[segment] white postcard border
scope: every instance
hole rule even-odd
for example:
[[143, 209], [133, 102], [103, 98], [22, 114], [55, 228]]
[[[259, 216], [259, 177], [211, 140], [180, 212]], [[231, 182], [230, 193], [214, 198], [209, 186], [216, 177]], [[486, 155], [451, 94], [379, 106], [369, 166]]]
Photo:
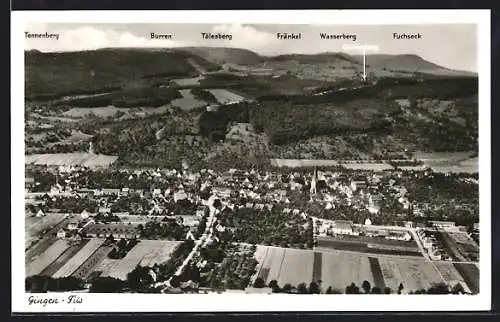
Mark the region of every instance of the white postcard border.
[[[12, 12], [11, 18], [11, 169], [12, 174], [11, 181], [12, 193], [11, 197], [12, 283], [12, 312], [198, 312], [215, 311], [224, 312], [247, 311], [432, 311], [491, 310], [491, 196], [490, 61], [490, 10], [324, 10], [284, 11], [270, 10], [265, 11], [36, 11]], [[290, 295], [283, 294], [257, 295], [231, 293], [207, 295], [199, 294], [119, 294], [67, 293], [31, 294], [24, 292], [25, 267], [24, 262], [24, 243], [24, 55], [24, 25], [39, 22], [56, 22], [131, 23], [135, 22], [152, 23], [229, 23], [322, 24], [425, 24], [473, 23], [478, 25], [479, 122], [480, 223], [480, 293], [474, 296], [460, 295], [414, 295], [410, 296], [390, 295]], [[82, 298], [82, 304], [49, 304], [44, 307], [37, 305], [28, 305], [29, 297], [65, 299], [71, 294], [75, 294]]]

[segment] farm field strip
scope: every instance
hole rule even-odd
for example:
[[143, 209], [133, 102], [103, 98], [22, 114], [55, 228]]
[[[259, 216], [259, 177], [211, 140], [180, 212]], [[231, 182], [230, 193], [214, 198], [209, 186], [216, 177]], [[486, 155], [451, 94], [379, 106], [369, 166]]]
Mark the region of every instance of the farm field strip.
[[[131, 249], [123, 259], [113, 260], [107, 258], [94, 269], [97, 271], [102, 271], [101, 276], [108, 276], [124, 280], [127, 278], [127, 274], [133, 270], [137, 265], [142, 263], [143, 260], [150, 265], [168, 260], [172, 251], [177, 247], [178, 242], [173, 241], [151, 240], [141, 240], [138, 244]], [[166, 248], [166, 250], [162, 250], [162, 248]]]
[[[267, 278], [268, 269], [263, 267], [265, 259], [270, 248], [266, 247], [257, 247], [256, 251], [254, 254], [255, 259], [259, 262], [258, 263], [256, 267], [256, 272], [253, 277], [252, 280], [252, 284], [258, 276], [264, 280], [264, 282]], [[266, 272], [267, 269], [267, 273]]]
[[361, 243], [349, 241], [334, 240], [330, 240], [318, 239], [317, 245], [314, 249], [322, 250], [326, 250], [330, 249], [341, 250], [354, 251], [362, 253], [375, 254], [398, 255], [413, 256], [420, 257], [421, 253], [419, 252], [418, 248], [404, 249], [395, 249], [395, 247], [376, 247], [375, 249], [373, 244]]
[[400, 283], [403, 283], [404, 288], [403, 292], [411, 290], [428, 289], [432, 283], [438, 283], [442, 281], [440, 275], [433, 266], [433, 265], [424, 259], [416, 259], [412, 260], [408, 259], [386, 258], [379, 258], [378, 260], [383, 274], [386, 286], [390, 287], [393, 291], [398, 289]]
[[39, 274], [47, 267], [65, 251], [69, 248], [67, 241], [58, 239], [47, 249], [32, 261], [26, 264], [26, 276], [30, 276]]
[[206, 105], [207, 103], [198, 99], [191, 93], [189, 89], [183, 89], [178, 91], [182, 94], [182, 98], [174, 99], [171, 103], [172, 106], [176, 106], [182, 109], [183, 110], [189, 110]]
[[105, 239], [92, 238], [84, 247], [53, 275], [54, 278], [57, 278], [70, 276], [104, 243]]
[[457, 259], [460, 261], [467, 261], [467, 260], [462, 254], [459, 249], [459, 247], [455, 241], [447, 232], [443, 231], [438, 231], [438, 233], [442, 239], [442, 243], [444, 247], [451, 256], [456, 257], [455, 259]]
[[447, 282], [453, 282], [458, 281], [465, 282], [465, 281], [461, 274], [457, 270], [452, 262], [434, 262], [434, 264], [439, 271], [443, 277]]
[[26, 217], [25, 222], [25, 232], [26, 230], [25, 239], [25, 243], [26, 247], [38, 239], [38, 234], [44, 230], [59, 225], [67, 216], [63, 214], [48, 214], [43, 217]]
[[413, 259], [423, 258], [421, 254], [417, 255], [416, 253], [412, 253], [407, 255], [403, 254], [386, 253], [374, 252], [368, 252], [356, 250], [334, 249], [330, 247], [321, 247], [315, 246], [313, 250], [325, 253], [330, 253], [334, 254], [345, 253], [354, 255], [365, 256], [370, 256], [380, 258], [386, 257], [387, 258], [391, 258], [408, 259], [412, 260]]
[[[319, 250], [302, 250], [259, 245], [254, 257], [258, 260], [258, 275], [267, 284], [272, 280], [277, 280], [281, 287], [288, 283], [294, 286], [300, 283], [308, 284], [312, 281], [321, 282], [321, 287], [324, 291], [329, 287], [342, 291], [353, 282], [359, 287], [366, 280], [373, 286], [383, 288], [389, 286], [394, 293], [398, 288], [401, 282], [404, 288], [403, 293], [429, 288], [433, 283], [448, 282], [468, 281], [460, 276], [468, 273], [469, 279], [473, 279], [478, 269], [472, 264], [461, 264], [463, 273], [453, 267], [458, 264], [442, 262], [431, 263], [423, 258], [373, 255], [351, 252], [340, 251], [334, 252], [323, 252]], [[474, 286], [469, 288], [474, 292]]]
[[313, 273], [312, 280], [317, 283], [321, 280], [322, 276], [321, 277], [322, 263], [323, 254], [320, 252], [314, 252], [313, 267]]
[[455, 264], [453, 264], [456, 269], [461, 275], [469, 288], [473, 293], [478, 293], [479, 291], [479, 281], [480, 273], [478, 267], [474, 264], [453, 263]]
[[73, 153], [66, 153], [44, 154], [34, 154], [25, 156], [25, 164], [46, 165], [79, 165], [92, 167], [95, 166], [108, 166], [115, 162], [118, 158], [118, 156], [111, 156], [98, 154], [94, 154], [82, 152], [77, 152]]
[[337, 237], [322, 237], [317, 237], [318, 242], [325, 244], [331, 243], [333, 245], [338, 242], [339, 243], [343, 243], [361, 246], [371, 248], [392, 249], [396, 250], [419, 251], [418, 244], [414, 240], [410, 241], [403, 241], [393, 240], [382, 238], [369, 237], [365, 236], [353, 237], [349, 236]]
[[[288, 283], [295, 286], [301, 283], [305, 283], [309, 284], [312, 280], [313, 276], [314, 256], [314, 252], [310, 251], [306, 251], [291, 249], [286, 249], [284, 252], [283, 260], [280, 265], [279, 277], [275, 280], [277, 280], [279, 285], [284, 285]], [[309, 263], [305, 266], [304, 263]]]
[[447, 172], [452, 172], [457, 173], [461, 172], [472, 173], [478, 173], [478, 157], [473, 157], [474, 152], [469, 152], [465, 151], [463, 152], [440, 152], [426, 153], [418, 152], [414, 153], [414, 157], [418, 160], [423, 161], [425, 167], [430, 167], [433, 171], [446, 173]]
[[53, 262], [40, 273], [42, 275], [48, 276], [52, 276], [72, 258], [77, 253], [83, 248], [88, 241], [86, 240], [85, 240], [78, 244], [70, 247]]
[[359, 287], [361, 287], [362, 282], [366, 280], [372, 285], [374, 285], [374, 280], [369, 261], [367, 256], [344, 253], [333, 254], [327, 253], [323, 253], [322, 268], [322, 285], [324, 289], [331, 287], [342, 291], [353, 282]]
[[101, 263], [107, 256], [111, 251], [114, 248], [110, 246], [102, 246], [92, 254], [71, 276], [78, 278], [84, 279], [88, 278], [90, 274], [94, 271], [95, 267]]
[[205, 79], [204, 78], [203, 76], [198, 76], [196, 77], [191, 78], [173, 79], [173, 81], [179, 86], [190, 86], [199, 85], [201, 80]]
[[471, 238], [464, 232], [447, 232], [447, 233], [453, 241], [457, 248], [457, 250], [463, 257], [472, 261], [477, 261], [479, 257], [479, 247], [475, 241]]
[[272, 165], [278, 167], [303, 167], [326, 166], [341, 166], [349, 169], [366, 170], [373, 170], [378, 171], [394, 169], [389, 163], [373, 163], [367, 162], [363, 163], [345, 162], [339, 160], [317, 159], [284, 159], [274, 158], [270, 160]]
[[271, 280], [279, 280], [279, 275], [281, 270], [281, 266], [284, 259], [285, 252], [285, 248], [270, 248], [268, 254], [268, 256], [266, 256], [265, 261], [263, 267], [268, 269], [267, 279], [265, 281], [267, 285]]
[[226, 104], [237, 103], [245, 100], [245, 98], [241, 96], [229, 91], [225, 89], [208, 89], [209, 92], [213, 95], [214, 95], [217, 100], [220, 104]]
[[[151, 266], [165, 262], [170, 259], [170, 255], [181, 242], [175, 241], [159, 241], [162, 243], [157, 245], [152, 244], [154, 245], [151, 247], [155, 247], [155, 252], [151, 252], [146, 254], [142, 259], [140, 263], [141, 266]], [[143, 246], [147, 248], [147, 245]]]
[[374, 257], [368, 257], [369, 261], [371, 270], [374, 280], [375, 286], [376, 286], [383, 290], [385, 287], [385, 283], [383, 274], [378, 259]]

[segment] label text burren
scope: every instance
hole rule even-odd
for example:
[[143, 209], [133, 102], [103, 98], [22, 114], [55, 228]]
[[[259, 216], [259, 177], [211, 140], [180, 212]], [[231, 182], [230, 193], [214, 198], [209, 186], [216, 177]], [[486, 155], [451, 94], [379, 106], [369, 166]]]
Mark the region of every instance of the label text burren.
[[173, 38], [172, 34], [159, 34], [152, 32], [151, 31], [150, 37], [151, 35], [151, 39], [160, 39], [171, 40]]
[[59, 34], [57, 33], [47, 33], [49, 32], [41, 33], [33, 33], [25, 31], [25, 38], [28, 39], [52, 39], [59, 40]]
[[331, 34], [321, 33], [319, 34], [321, 39], [338, 40], [347, 40], [351, 39], [356, 42], [357, 36], [356, 34], [344, 34], [346, 33], [338, 34]]
[[203, 39], [207, 39], [224, 40], [232, 40], [232, 34], [213, 33], [208, 33], [202, 32], [201, 34]]

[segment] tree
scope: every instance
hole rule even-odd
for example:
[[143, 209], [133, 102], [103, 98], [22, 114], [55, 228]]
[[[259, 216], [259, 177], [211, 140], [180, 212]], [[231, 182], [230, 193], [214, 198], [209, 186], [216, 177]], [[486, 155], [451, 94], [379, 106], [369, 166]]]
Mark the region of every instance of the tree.
[[454, 286], [453, 287], [451, 291], [452, 294], [463, 294], [465, 293], [465, 289], [463, 288], [462, 284], [458, 283]]
[[384, 294], [391, 294], [392, 292], [391, 288], [389, 287], [385, 287], [384, 290]]
[[221, 202], [219, 199], [215, 199], [213, 203], [213, 207], [214, 207], [218, 209], [220, 209], [222, 207], [222, 203]]
[[310, 283], [309, 288], [309, 293], [312, 294], [320, 294], [320, 290], [319, 285], [315, 282], [314, 281]]
[[98, 277], [93, 280], [89, 291], [95, 293], [117, 293], [122, 291], [125, 285], [123, 284], [125, 284], [122, 280], [110, 277]]
[[28, 277], [25, 280], [25, 288], [27, 292], [38, 293], [46, 293], [49, 287], [49, 281], [50, 277], [46, 276], [36, 275]]
[[349, 286], [346, 287], [345, 293], [348, 294], [359, 294], [359, 287], [354, 284], [356, 283], [352, 282]]
[[371, 289], [371, 285], [370, 284], [367, 280], [364, 280], [362, 284], [362, 287], [365, 293], [365, 294], [369, 294]]
[[440, 283], [434, 284], [427, 290], [427, 294], [449, 294], [450, 292], [450, 290], [447, 284], [442, 282]]
[[326, 291], [326, 294], [333, 294], [333, 289], [330, 285]]
[[264, 288], [265, 286], [265, 281], [261, 278], [259, 277], [258, 276], [254, 282], [253, 287], [256, 288]]
[[292, 289], [292, 285], [288, 283], [284, 285], [282, 289], [282, 292], [285, 293], [290, 293]]
[[180, 286], [181, 280], [179, 276], [175, 275], [171, 277], [170, 284], [171, 286], [176, 288]]
[[138, 291], [143, 289], [150, 284], [154, 282], [152, 277], [149, 273], [150, 269], [147, 267], [143, 267], [138, 265], [133, 271], [128, 274], [127, 273], [127, 278], [128, 286], [133, 290]]
[[308, 294], [308, 290], [306, 284], [304, 283], [300, 283], [299, 285], [298, 283], [297, 290], [299, 294]]
[[404, 289], [404, 287], [402, 283], [399, 284], [399, 285], [397, 294], [401, 294], [403, 289]]
[[279, 286], [277, 281], [276, 280], [272, 280], [271, 282], [270, 280], [269, 286], [272, 290], [273, 293], [280, 293], [281, 290]]
[[382, 294], [382, 291], [380, 287], [375, 286], [375, 288], [374, 286], [371, 290], [371, 294]]

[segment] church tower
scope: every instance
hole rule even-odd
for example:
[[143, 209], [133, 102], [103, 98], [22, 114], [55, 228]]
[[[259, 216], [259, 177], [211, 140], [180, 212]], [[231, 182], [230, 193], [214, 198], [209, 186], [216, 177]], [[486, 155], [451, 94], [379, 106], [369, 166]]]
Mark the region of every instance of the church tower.
[[317, 194], [317, 187], [316, 189], [317, 181], [317, 170], [315, 167], [314, 170], [313, 176], [311, 182], [310, 192], [311, 198]]
[[93, 144], [93, 143], [91, 140], [89, 143], [89, 153], [91, 154], [95, 154], [95, 150]]

